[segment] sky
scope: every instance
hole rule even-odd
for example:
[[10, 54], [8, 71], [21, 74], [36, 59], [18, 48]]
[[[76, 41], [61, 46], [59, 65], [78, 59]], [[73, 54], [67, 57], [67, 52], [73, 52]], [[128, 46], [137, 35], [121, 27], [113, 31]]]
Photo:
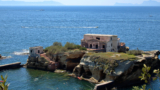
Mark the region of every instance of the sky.
[[64, 5], [91, 5], [106, 6], [111, 6], [117, 4], [115, 3], [129, 4], [142, 4], [146, 1], [154, 1], [154, 3], [160, 3], [160, 0], [0, 0], [1, 1], [19, 1], [32, 2], [36, 2], [51, 1], [55, 1], [60, 3]]

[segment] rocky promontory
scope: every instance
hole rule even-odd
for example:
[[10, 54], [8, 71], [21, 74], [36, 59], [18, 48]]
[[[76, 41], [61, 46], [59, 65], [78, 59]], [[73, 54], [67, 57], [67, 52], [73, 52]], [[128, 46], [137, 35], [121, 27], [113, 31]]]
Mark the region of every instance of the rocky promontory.
[[159, 61], [158, 56], [160, 53], [158, 50], [154, 50], [156, 51], [151, 51], [143, 52], [142, 54], [138, 55], [131, 55], [124, 53], [107, 52], [105, 53], [86, 53], [82, 58], [79, 65], [77, 65], [74, 69], [72, 76], [76, 77], [80, 77], [82, 79], [95, 83], [103, 83], [110, 82], [109, 86], [108, 87], [106, 83], [103, 87], [104, 88], [98, 89], [98, 86], [97, 85], [96, 90], [103, 90], [105, 88], [117, 87], [117, 88], [135, 85], [135, 84], [140, 83], [140, 81], [139, 76], [141, 75], [143, 64], [147, 64], [146, 65], [151, 67], [151, 72], [156, 68], [158, 67]]
[[141, 77], [142, 69], [142, 68], [144, 64], [147, 66], [151, 67], [150, 73], [152, 73], [154, 69], [159, 67], [158, 65], [160, 62], [158, 56], [160, 53], [158, 50], [150, 51], [133, 50], [122, 52], [100, 52], [91, 50], [87, 50], [87, 49], [75, 44], [67, 42], [65, 46], [62, 46], [61, 43], [56, 42], [52, 44], [54, 45], [48, 47], [44, 49], [40, 46], [36, 47], [31, 47], [29, 51], [30, 51], [30, 54], [27, 61], [26, 66], [28, 68], [40, 69], [45, 70], [54, 71], [58, 69], [60, 71], [55, 71], [57, 72], [62, 71], [59, 69], [62, 69], [71, 72], [69, 75], [77, 78], [81, 80], [85, 80], [94, 83], [96, 83], [95, 90], [103, 90], [110, 89], [113, 87], [122, 88], [120, 87], [132, 86], [138, 84], [142, 82], [139, 78], [140, 75]]
[[133, 51], [132, 50], [127, 52], [128, 53], [108, 52], [98, 52], [78, 50], [70, 50], [72, 51], [67, 51], [62, 53], [58, 53], [52, 54], [48, 56], [47, 53], [41, 53], [39, 57], [37, 56], [29, 56], [26, 65], [29, 68], [40, 69], [45, 70], [54, 71], [57, 69], [61, 69], [73, 72], [70, 76], [77, 77], [81, 80], [81, 79], [94, 83], [96, 83], [95, 90], [105, 90], [105, 88], [111, 89], [109, 88], [115, 87], [119, 88], [129, 86], [135, 85], [141, 83], [139, 77], [141, 74], [143, 65], [146, 64], [146, 65], [151, 67], [151, 69], [150, 73], [152, 73], [153, 69], [158, 68], [159, 60], [158, 56], [160, 53], [158, 50], [150, 51], [141, 51], [137, 50]]
[[69, 51], [71, 52], [67, 52], [61, 53], [53, 54], [52, 59], [46, 56], [46, 53], [40, 55], [40, 57], [37, 57], [29, 56], [27, 61], [26, 66], [29, 68], [39, 69], [46, 70], [54, 71], [54, 70], [59, 68], [71, 71], [73, 71], [74, 67], [78, 65], [79, 64], [82, 57], [85, 53], [84, 51]]

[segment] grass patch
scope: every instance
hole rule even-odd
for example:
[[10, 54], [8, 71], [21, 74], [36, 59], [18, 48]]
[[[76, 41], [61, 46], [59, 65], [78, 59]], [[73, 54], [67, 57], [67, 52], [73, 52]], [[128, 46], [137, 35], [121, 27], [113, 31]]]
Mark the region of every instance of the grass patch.
[[138, 59], [134, 56], [136, 55], [131, 55], [124, 53], [111, 52], [99, 53], [93, 53], [91, 52], [84, 55], [89, 56], [93, 57], [92, 56], [96, 57], [100, 57], [107, 60], [124, 60], [122, 61], [129, 60], [133, 60]]
[[127, 54], [134, 55], [142, 55], [143, 53], [143, 51], [138, 49], [136, 50], [131, 50], [126, 52]]

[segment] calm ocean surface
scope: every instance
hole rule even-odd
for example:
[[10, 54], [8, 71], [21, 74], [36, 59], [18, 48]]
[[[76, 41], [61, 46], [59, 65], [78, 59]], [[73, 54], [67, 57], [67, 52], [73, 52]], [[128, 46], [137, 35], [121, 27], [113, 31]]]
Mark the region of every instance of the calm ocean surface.
[[[160, 50], [160, 7], [90, 7], [84, 6], [86, 7], [63, 6], [59, 6], [55, 7], [0, 7], [0, 55], [11, 57], [0, 61], [0, 65], [16, 62], [20, 62], [25, 65], [28, 57], [27, 55], [19, 55], [22, 53], [28, 51], [29, 47], [36, 46], [41, 46], [46, 47], [53, 44], [53, 42], [57, 41], [62, 43], [63, 45], [67, 42], [71, 42], [76, 44], [80, 44], [80, 40], [82, 39], [84, 34], [88, 33], [101, 34], [111, 34], [118, 35], [119, 38], [121, 38], [120, 42], [125, 42], [127, 46], [131, 49], [138, 49], [146, 51], [149, 50]], [[80, 81], [74, 78], [67, 77], [66, 75], [53, 73], [49, 72], [29, 69], [24, 68], [20, 68], [20, 69], [1, 71], [0, 74], [4, 75], [7, 74], [8, 76], [8, 82], [10, 83], [9, 90], [90, 90], [94, 88], [94, 84], [89, 83], [84, 81]], [[155, 90], [158, 90], [160, 84], [157, 79], [157, 81], [152, 82]]]

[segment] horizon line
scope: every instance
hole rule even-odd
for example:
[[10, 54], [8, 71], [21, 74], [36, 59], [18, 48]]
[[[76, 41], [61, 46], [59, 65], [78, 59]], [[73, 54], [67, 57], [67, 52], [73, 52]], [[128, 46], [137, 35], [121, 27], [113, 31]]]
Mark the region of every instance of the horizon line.
[[[102, 7], [100, 6], [105, 7], [103, 6], [110, 7], [116, 7], [118, 6], [116, 6], [112, 5], [0, 5], [0, 7], [3, 6], [89, 6], [87, 7], [93, 6], [95, 6]], [[153, 6], [147, 5], [149, 6], [142, 6], [144, 5], [140, 6], [142, 5], [132, 6], [120, 6], [122, 5], [119, 6], [118, 7], [155, 7], [160, 7], [160, 6]]]

